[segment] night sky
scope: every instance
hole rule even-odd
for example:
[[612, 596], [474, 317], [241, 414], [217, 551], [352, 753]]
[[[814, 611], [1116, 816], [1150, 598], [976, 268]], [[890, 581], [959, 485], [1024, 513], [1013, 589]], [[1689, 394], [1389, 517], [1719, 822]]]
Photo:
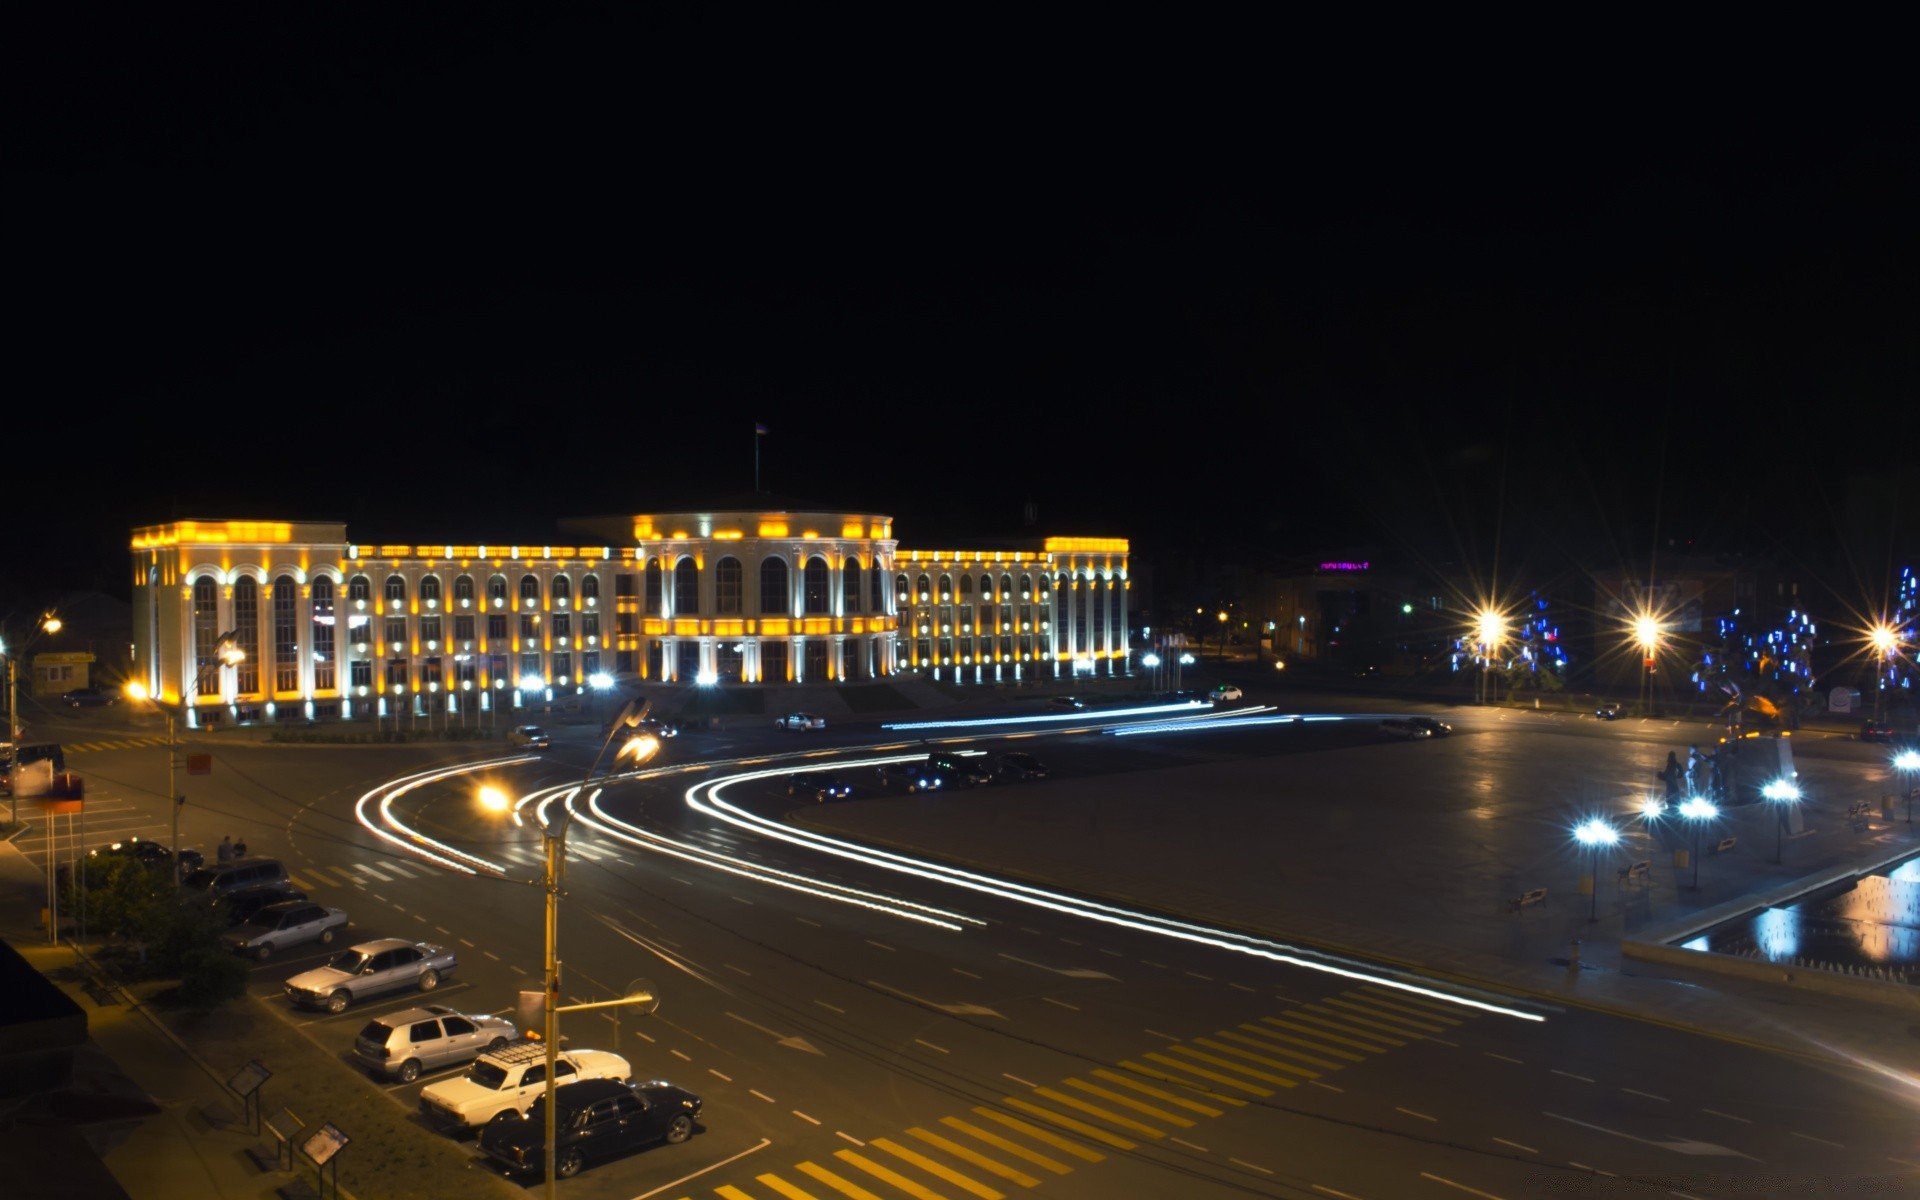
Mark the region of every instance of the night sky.
[[1753, 79], [1672, 89], [1554, 60], [1517, 75], [1458, 58], [1419, 70], [1378, 55], [1250, 30], [1021, 30], [677, 24], [657, 14], [569, 7], [567, 16], [463, 5], [408, 24], [100, 27], [46, 33], [7, 154], [14, 558], [8, 599], [89, 585], [124, 594], [128, 527], [186, 516], [337, 519], [362, 541], [499, 541], [550, 536], [556, 517], [680, 505], [753, 490], [756, 421], [763, 490], [892, 512], [907, 544], [1039, 532], [1129, 535], [1143, 559], [1203, 564], [1351, 554], [1489, 578], [1640, 569], [1653, 546], [1778, 555], [1871, 589], [1913, 540], [1903, 476], [1920, 376], [1915, 291], [1920, 174], [1899, 106], [1880, 127]]

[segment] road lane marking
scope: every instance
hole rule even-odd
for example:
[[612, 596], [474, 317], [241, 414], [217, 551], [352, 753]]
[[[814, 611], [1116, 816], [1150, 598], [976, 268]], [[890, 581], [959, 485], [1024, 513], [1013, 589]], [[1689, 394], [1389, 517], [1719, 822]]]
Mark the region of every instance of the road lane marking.
[[1230, 1157], [1229, 1162], [1235, 1165], [1260, 1172], [1271, 1176], [1274, 1172], [1270, 1169], [1242, 1160]]
[[1258, 1038], [1228, 1030], [1221, 1030], [1218, 1035], [1223, 1038], [1257, 1048], [1266, 1053], [1281, 1054], [1307, 1062], [1327, 1070], [1340, 1070], [1343, 1066], [1339, 1063], [1321, 1059], [1276, 1043], [1265, 1038]]
[[1396, 1111], [1432, 1123], [1437, 1123], [1437, 1118], [1431, 1116], [1417, 1111], [1402, 1107], [1396, 1107]]
[[1612, 1135], [1635, 1143], [1663, 1148], [1685, 1155], [1729, 1156], [1745, 1158], [1757, 1162], [1763, 1161], [1750, 1155], [1721, 1145], [1682, 1138], [1664, 1141], [1645, 1138], [1542, 1109], [1542, 1115], [1580, 1127]]
[[946, 1054], [950, 1053], [948, 1050], [935, 1044], [919, 1038], [914, 1038], [915, 1042], [929, 1049], [942, 1054]]
[[823, 1122], [800, 1110], [790, 1110], [791, 1114], [815, 1126], [820, 1126]]
[[1005, 1138], [991, 1131], [980, 1128], [956, 1117], [943, 1117], [940, 1122], [948, 1127], [1018, 1158], [1032, 1165], [1057, 1175], [1064, 1175], [1071, 1172], [1072, 1167]]
[[1492, 1052], [1483, 1052], [1489, 1057], [1518, 1065], [1525, 1065], [1524, 1060]]
[[732, 1078], [716, 1069], [709, 1068], [709, 1073], [714, 1076], [726, 1082], [732, 1082]]
[[1177, 1095], [1160, 1088], [1134, 1080], [1107, 1069], [1101, 1068], [1090, 1072], [1097, 1078], [1129, 1088], [1167, 1103], [1210, 1117], [1222, 1116], [1223, 1111]]
[[1185, 1055], [1221, 1068], [1234, 1071], [1266, 1082], [1288, 1087], [1296, 1086], [1297, 1081], [1283, 1076], [1257, 1070], [1228, 1058], [1202, 1052], [1184, 1044], [1176, 1044], [1168, 1047], [1169, 1052]]
[[889, 952], [894, 952], [895, 948], [884, 943], [871, 939], [866, 939], [867, 944]]
[[1273, 1069], [1287, 1072], [1311, 1079], [1320, 1077], [1320, 1072], [1253, 1053], [1246, 1050], [1207, 1038], [1195, 1038], [1194, 1044], [1227, 1054], [1237, 1055], [1259, 1064]]
[[1208, 1153], [1206, 1148], [1180, 1138], [1171, 1136], [1167, 1139], [1173, 1143], [1183, 1146], [1203, 1154]]
[[1313, 1191], [1336, 1198], [1336, 1200], [1362, 1200], [1348, 1193], [1320, 1185], [1315, 1184], [1310, 1186]]
[[669, 1051], [670, 1053], [686, 1062], [691, 1063], [690, 1056], [676, 1049]]
[[[1248, 1093], [1264, 1098], [1274, 1094], [1271, 1090], [1215, 1072], [1211, 1072], [1194, 1065], [1156, 1053], [1150, 1053], [1143, 1056], [1150, 1061], [1214, 1082], [1237, 1088]], [[1285, 1081], [1285, 1086], [1294, 1086], [1293, 1081]]]
[[1538, 1154], [1537, 1150], [1531, 1147], [1499, 1137], [1494, 1137], [1492, 1140], [1498, 1143], [1509, 1146], [1530, 1154]]
[[1130, 1151], [1138, 1148], [1138, 1143], [1107, 1132], [1098, 1128], [1047, 1108], [1009, 1095], [1001, 1100], [1003, 1104], [1119, 1150]]
[[1480, 1197], [1484, 1200], [1504, 1200], [1500, 1196], [1464, 1185], [1449, 1179], [1426, 1172], [1420, 1172], [1422, 1178], [1448, 1186], [1473, 1196]]
[[752, 978], [752, 973], [746, 969], [730, 963], [724, 963], [723, 966], [745, 977]]
[[1035, 1083], [1026, 1080], [1010, 1073], [1003, 1072], [1003, 1077], [1012, 1081], [1025, 1087], [1032, 1088], [1039, 1086]]
[[1445, 1025], [1389, 1011], [1383, 1006], [1337, 997], [1327, 997], [1325, 1003], [1369, 1017], [1382, 1023], [1382, 1028], [1399, 1033], [1402, 1028], [1430, 1033], [1445, 1032]]
[[[1039, 1186], [1040, 1180], [1003, 1163], [924, 1128], [912, 1127], [907, 1130], [908, 1135], [919, 1139], [980, 1169], [984, 1170], [1025, 1187]], [[873, 1144], [888, 1148], [888, 1144], [877, 1141]]]
[[1708, 1114], [1745, 1124], [1752, 1124], [1751, 1120], [1746, 1118], [1712, 1109], [1704, 1108], [1701, 1110]]
[[1110, 1103], [1123, 1106], [1183, 1128], [1190, 1128], [1196, 1123], [1189, 1119], [1150, 1105], [1144, 1102], [1075, 1078], [1070, 1078], [1064, 1081], [1066, 1085], [1100, 1097]]
[[1143, 1032], [1152, 1037], [1172, 1042], [1181, 1040], [1179, 1035], [1164, 1033], [1147, 1027]]
[[678, 1189], [691, 1181], [765, 1148], [772, 1144], [771, 1139], [762, 1138], [758, 1143], [729, 1157], [675, 1180], [666, 1183], [636, 1199], [643, 1200], [647, 1197]]
[[1110, 1124], [1133, 1131], [1143, 1137], [1158, 1138], [1165, 1136], [1164, 1131], [1052, 1088], [1042, 1087], [1034, 1089], [1034, 1094], [1043, 1098], [1098, 1118]]
[[[1004, 1194], [910, 1148], [886, 1138], [875, 1138], [869, 1144], [957, 1187], [961, 1188], [984, 1200], [1003, 1200]], [[846, 1159], [852, 1152], [840, 1151], [837, 1156]]]
[[1667, 1098], [1635, 1089], [1622, 1087], [1621, 1090], [1626, 1092], [1663, 1103], [1670, 1103], [1671, 1101]]
[[751, 1089], [749, 1094], [768, 1103], [777, 1103], [773, 1098], [755, 1089]]
[[853, 1200], [881, 1200], [878, 1196], [827, 1169], [809, 1161], [797, 1164], [795, 1169], [812, 1177], [818, 1181], [825, 1184]]
[[1035, 1140], [1088, 1162], [1104, 1161], [1104, 1155], [1011, 1115], [977, 1105], [972, 1112], [1016, 1131]]
[[1118, 1066], [1132, 1072], [1201, 1093], [1211, 1101], [1241, 1107], [1247, 1105], [1246, 1101], [1217, 1092], [1196, 1082], [1188, 1076], [1169, 1073], [1132, 1060], [1122, 1060]]
[[1344, 1089], [1324, 1082], [1320, 1080], [1309, 1081], [1311, 1085], [1338, 1093], [1344, 1093]]
[[1358, 1050], [1376, 1054], [1382, 1052], [1382, 1047], [1279, 1018], [1267, 1017], [1261, 1019], [1279, 1028], [1287, 1029], [1319, 1039], [1319, 1042], [1308, 1042], [1298, 1037], [1282, 1034], [1268, 1034], [1266, 1030], [1253, 1026], [1244, 1026], [1284, 1041], [1291, 1042], [1356, 1062], [1366, 1061], [1362, 1056], [1320, 1045], [1319, 1043], [1329, 1041], [1346, 1045]]
[[802, 917], [796, 916], [796, 920], [799, 922], [815, 928], [822, 928], [821, 923]]
[[1842, 1144], [1825, 1139], [1791, 1130], [1789, 1130], [1790, 1135], [1799, 1138], [1843, 1150], [1847, 1148]]
[[814, 1003], [838, 1014], [844, 1015], [847, 1011], [823, 1000], [815, 999]]
[[1256, 992], [1255, 988], [1235, 982], [1229, 981], [1229, 987], [1251, 993]]
[[1081, 1011], [1079, 1007], [1063, 1001], [1050, 997], [1042, 996], [1041, 999], [1046, 1002], [1076, 1012]]
[[962, 975], [970, 979], [979, 980], [983, 978], [981, 975], [956, 967], [951, 968], [954, 972]]
[[[1307, 1005], [1307, 1011], [1318, 1013], [1329, 1019], [1330, 1023], [1341, 1023], [1378, 1029], [1381, 1033], [1375, 1034], [1364, 1029], [1359, 1031], [1361, 1035], [1396, 1046], [1403, 1046], [1412, 1040], [1421, 1040], [1421, 1035], [1385, 1022], [1343, 1012], [1338, 1009], [1329, 1009], [1316, 1005]], [[1342, 1004], [1336, 1000], [1328, 1000], [1329, 1004]], [[1358, 1006], [1346, 1005], [1345, 1007], [1358, 1008]]]
[[[756, 1181], [780, 1194], [786, 1200], [818, 1200], [813, 1194], [787, 1182], [772, 1173], [764, 1173], [755, 1177]], [[736, 1192], [736, 1197], [730, 1197], [729, 1200], [751, 1200], [749, 1195], [730, 1187], [716, 1190], [716, 1194], [724, 1194], [728, 1191]]]
[[1591, 1083], [1596, 1082], [1591, 1078], [1556, 1069], [1550, 1069], [1550, 1073], [1587, 1083]]

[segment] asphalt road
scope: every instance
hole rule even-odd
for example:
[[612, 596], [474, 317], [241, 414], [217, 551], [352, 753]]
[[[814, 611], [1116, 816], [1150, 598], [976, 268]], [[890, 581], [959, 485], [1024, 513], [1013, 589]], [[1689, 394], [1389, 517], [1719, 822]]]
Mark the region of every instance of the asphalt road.
[[[1913, 1156], [1909, 1105], [1861, 1077], [1644, 1022], [1445, 985], [1412, 993], [1413, 974], [1359, 960], [1285, 962], [1084, 910], [1075, 889], [1201, 914], [1210, 931], [1270, 927], [1294, 905], [1375, 933], [1396, 961], [1426, 962], [1441, 952], [1413, 933], [1422, 899], [1485, 877], [1490, 918], [1499, 893], [1568, 866], [1570, 821], [1628, 804], [1687, 732], [1496, 711], [1458, 717], [1452, 740], [1383, 744], [1369, 721], [1304, 723], [1242, 732], [1121, 737], [1063, 732], [1022, 740], [1055, 770], [1050, 781], [923, 797], [858, 795], [807, 818], [938, 851], [943, 829], [987, 833], [1007, 874], [1061, 885], [1057, 900], [965, 889], [717, 822], [688, 807], [687, 789], [725, 771], [666, 772], [613, 787], [572, 825], [561, 947], [569, 998], [606, 1000], [644, 978], [663, 998], [655, 1015], [587, 1014], [567, 1020], [571, 1043], [619, 1050], [641, 1075], [669, 1077], [706, 1095], [706, 1125], [694, 1141], [601, 1166], [566, 1184], [570, 1196], [980, 1196], [1029, 1190], [1072, 1196], [1535, 1196], [1587, 1188], [1591, 1194], [1820, 1195], [1830, 1180], [1884, 1177]], [[426, 783], [394, 796], [388, 812], [418, 834], [498, 865], [499, 877], [438, 870], [378, 835], [376, 784], [472, 755], [401, 748], [222, 747], [211, 776], [189, 780], [184, 842], [209, 847], [229, 831], [282, 858], [315, 899], [348, 909], [356, 937], [410, 936], [457, 945], [462, 967], [432, 998], [469, 1010], [510, 1011], [515, 992], [539, 984], [539, 833], [481, 817], [472, 795], [483, 778], [523, 793], [576, 780], [592, 756], [584, 732], [563, 733], [552, 755]], [[104, 738], [87, 753], [90, 838], [165, 835], [161, 749]], [[336, 1018], [287, 1009], [278, 982], [320, 958], [296, 953], [253, 971], [253, 1004], [338, 1056], [367, 1016], [420, 1002], [411, 994], [365, 1003]], [[670, 742], [661, 763], [720, 755], [831, 754], [859, 738], [739, 730]], [[1813, 787], [1879, 769], [1867, 747], [1807, 738], [1798, 757]], [[769, 772], [723, 793], [742, 809], [776, 817], [796, 805], [780, 785], [794, 761], [764, 759], [727, 769]], [[1472, 952], [1500, 953], [1510, 923], [1464, 919], [1453, 933]], [[1066, 842], [1106, 858], [1099, 875], [1058, 879]], [[415, 1107], [418, 1084], [366, 1086], [367, 1102]], [[1164, 821], [1164, 845], [1120, 837], [1145, 811]], [[1811, 838], [1789, 848], [1809, 862], [1826, 851]], [[837, 768], [860, 786], [872, 769]]]

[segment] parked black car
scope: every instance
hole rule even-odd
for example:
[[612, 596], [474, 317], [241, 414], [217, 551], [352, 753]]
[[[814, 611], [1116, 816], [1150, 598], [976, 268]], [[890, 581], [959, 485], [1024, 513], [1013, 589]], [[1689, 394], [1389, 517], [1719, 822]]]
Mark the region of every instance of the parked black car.
[[113, 705], [118, 699], [112, 692], [105, 692], [95, 687], [78, 687], [60, 694], [59, 700], [71, 707], [100, 707]]
[[1448, 723], [1434, 718], [1422, 716], [1412, 716], [1405, 719], [1410, 723], [1426, 729], [1431, 737], [1446, 737], [1452, 733], [1453, 727]]
[[[591, 1160], [610, 1159], [659, 1141], [678, 1145], [692, 1135], [703, 1104], [700, 1097], [667, 1081], [625, 1083], [610, 1079], [594, 1079], [561, 1085], [555, 1090], [556, 1118], [555, 1175], [561, 1178], [573, 1177]], [[479, 1138], [481, 1150], [511, 1173], [544, 1171], [545, 1095], [534, 1100], [524, 1118], [497, 1120], [483, 1128]]]
[[1031, 754], [1023, 752], [1008, 752], [1000, 755], [997, 761], [997, 768], [1000, 773], [1014, 779], [1022, 780], [1047, 778], [1048, 771], [1044, 763]]
[[1858, 737], [1861, 741], [1890, 743], [1894, 740], [1895, 730], [1890, 722], [1869, 719], [1862, 722]]

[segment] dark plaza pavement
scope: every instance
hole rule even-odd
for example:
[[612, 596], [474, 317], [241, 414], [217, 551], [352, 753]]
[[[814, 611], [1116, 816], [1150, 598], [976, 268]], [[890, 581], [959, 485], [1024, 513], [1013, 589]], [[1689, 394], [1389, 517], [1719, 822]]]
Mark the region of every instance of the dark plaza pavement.
[[[1273, 758], [1223, 759], [1192, 766], [917, 797], [802, 807], [792, 815], [810, 826], [1178, 915], [1370, 957], [1432, 974], [1827, 1059], [1905, 1063], [1920, 1003], [1864, 1004], [1855, 999], [1633, 960], [1621, 951], [1626, 939], [1666, 941], [1770, 897], [1796, 895], [1811, 883], [1899, 858], [1920, 846], [1911, 826], [1878, 814], [1887, 783], [1859, 765], [1803, 758], [1799, 768], [1811, 784], [1807, 835], [1786, 843], [1785, 866], [1773, 866], [1767, 814], [1737, 809], [1726, 822], [1739, 847], [1701, 860], [1699, 892], [1672, 862], [1673, 836], [1637, 835], [1602, 869], [1598, 907], [1579, 888], [1588, 860], [1570, 847], [1560, 813], [1503, 799], [1500, 723], [1550, 722], [1574, 717], [1503, 708], [1474, 713], [1494, 730], [1429, 744], [1370, 746]], [[249, 1153], [265, 1139], [217, 1119], [239, 1108], [222, 1083], [252, 1055], [275, 1067], [270, 1110], [286, 1103], [312, 1117], [345, 1112], [361, 1145], [344, 1156], [343, 1196], [526, 1195], [473, 1162], [471, 1145], [422, 1137], [399, 1106], [370, 1099], [351, 1067], [265, 1014], [198, 1055], [134, 995], [90, 993], [72, 947], [48, 945], [38, 922], [44, 879], [14, 846], [0, 847], [0, 932], [87, 1012], [91, 1042], [80, 1087], [151, 1095], [160, 1115], [126, 1127], [104, 1161], [130, 1197], [274, 1197], [290, 1176], [260, 1168]], [[1531, 786], [1543, 795], [1558, 788], [1601, 809], [1648, 785], [1636, 764], [1615, 780], [1560, 777], [1550, 755]], [[1424, 812], [1421, 780], [1438, 762], [1410, 768], [1407, 754], [1447, 753], [1457, 786], [1484, 786], [1485, 800]], [[51, 1172], [47, 1181], [11, 1179], [19, 1197], [103, 1195]], [[374, 1146], [417, 1144], [421, 1149], [369, 1172]], [[853, 724], [864, 720], [823, 696], [796, 704]], [[1389, 802], [1368, 802], [1375, 763], [1397, 789]], [[1650, 862], [1645, 880], [1620, 881], [1613, 868], [1637, 858]], [[1511, 897], [1544, 886], [1547, 899], [1514, 912]], [[1481, 821], [1510, 827], [1501, 837], [1460, 836]], [[932, 687], [901, 688], [928, 708], [944, 702]], [[1865, 799], [1875, 806], [1868, 822], [1846, 820], [1848, 806]]]

